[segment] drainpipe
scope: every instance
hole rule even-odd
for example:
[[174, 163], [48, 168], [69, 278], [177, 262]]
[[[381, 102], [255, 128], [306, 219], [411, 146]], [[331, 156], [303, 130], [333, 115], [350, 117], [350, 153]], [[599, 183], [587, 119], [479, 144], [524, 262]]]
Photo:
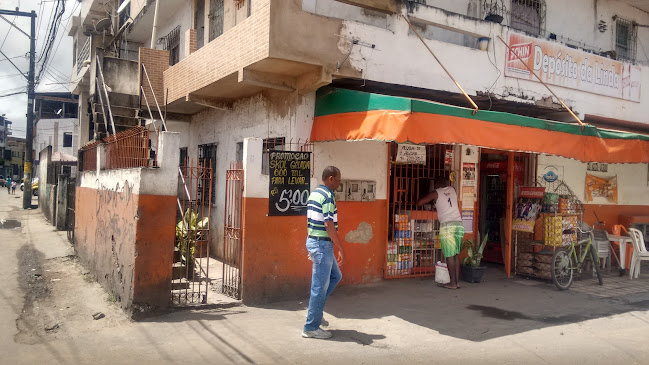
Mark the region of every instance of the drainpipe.
[[160, 0], [155, 0], [155, 6], [153, 24], [152, 31], [152, 35], [150, 48], [155, 50], [156, 35], [157, 31], [158, 11]]

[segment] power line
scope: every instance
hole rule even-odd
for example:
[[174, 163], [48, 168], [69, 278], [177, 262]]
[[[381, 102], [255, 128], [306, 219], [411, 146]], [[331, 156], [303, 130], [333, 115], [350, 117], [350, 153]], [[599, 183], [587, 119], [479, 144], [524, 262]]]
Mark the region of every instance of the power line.
[[21, 92], [9, 93], [11, 94], [0, 95], [0, 99], [1, 98], [17, 95], [26, 93], [26, 91], [19, 91]]

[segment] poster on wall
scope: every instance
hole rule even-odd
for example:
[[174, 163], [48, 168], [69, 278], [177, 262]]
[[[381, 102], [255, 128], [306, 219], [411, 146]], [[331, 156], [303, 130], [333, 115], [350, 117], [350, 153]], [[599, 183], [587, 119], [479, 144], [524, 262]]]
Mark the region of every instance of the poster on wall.
[[425, 146], [406, 144], [399, 144], [397, 151], [396, 162], [402, 164], [426, 164], [426, 148]]
[[474, 163], [463, 163], [462, 166], [462, 186], [476, 186], [476, 164]]
[[287, 216], [306, 215], [308, 197], [310, 194], [310, 172], [311, 152], [278, 151], [269, 151], [269, 216]]
[[474, 211], [464, 210], [463, 210], [461, 214], [462, 216], [462, 223], [466, 234], [467, 233], [473, 233], [473, 231]]
[[511, 51], [507, 51], [505, 71], [505, 76], [539, 82], [536, 78], [528, 69], [532, 69], [539, 77], [545, 83], [592, 93], [636, 102], [640, 102], [640, 96], [642, 76], [642, 69], [638, 66], [585, 52], [559, 44], [520, 34], [510, 33], [509, 44]]
[[520, 195], [516, 204], [514, 214], [514, 218], [511, 230], [534, 233], [534, 228], [538, 213], [540, 213], [542, 205], [542, 200], [546, 189], [542, 187], [520, 187]]
[[586, 184], [585, 188], [587, 202], [591, 202], [598, 197], [607, 199], [609, 202], [616, 203], [618, 202], [618, 195], [617, 176], [609, 177], [600, 177], [588, 174], [586, 174]]

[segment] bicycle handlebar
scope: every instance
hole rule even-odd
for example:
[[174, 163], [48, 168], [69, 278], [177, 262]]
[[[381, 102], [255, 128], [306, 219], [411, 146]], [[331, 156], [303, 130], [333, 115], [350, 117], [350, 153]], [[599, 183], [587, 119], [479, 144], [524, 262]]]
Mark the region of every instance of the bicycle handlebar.
[[592, 229], [588, 230], [584, 230], [579, 227], [575, 226], [569, 229], [563, 230], [563, 234], [573, 234], [575, 229], [579, 231], [580, 233], [584, 234], [588, 234], [592, 232], [594, 230]]

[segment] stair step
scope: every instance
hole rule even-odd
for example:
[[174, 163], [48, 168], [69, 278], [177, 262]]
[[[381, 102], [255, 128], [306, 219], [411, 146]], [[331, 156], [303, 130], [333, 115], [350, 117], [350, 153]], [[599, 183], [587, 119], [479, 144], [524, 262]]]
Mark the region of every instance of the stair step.
[[187, 266], [180, 262], [176, 262], [173, 264], [172, 277], [173, 279], [177, 279], [184, 278], [189, 274], [187, 271]]
[[172, 281], [172, 291], [179, 290], [189, 289], [190, 285], [190, 282], [183, 278], [184, 279], [176, 279]]

